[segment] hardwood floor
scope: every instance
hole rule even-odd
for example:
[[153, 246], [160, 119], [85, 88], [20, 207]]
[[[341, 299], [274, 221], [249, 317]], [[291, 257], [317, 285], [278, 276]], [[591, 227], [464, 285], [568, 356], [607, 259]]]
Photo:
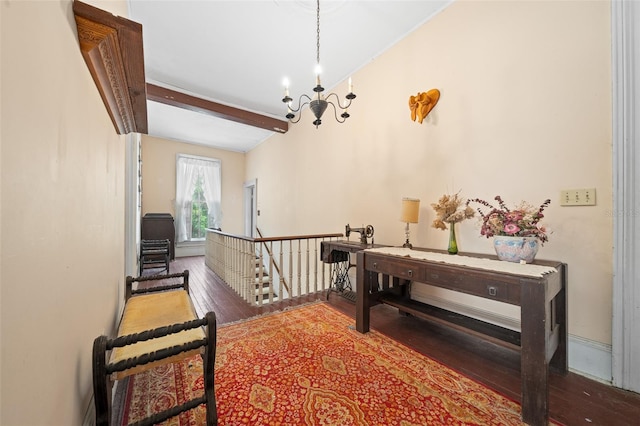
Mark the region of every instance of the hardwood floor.
[[[384, 305], [377, 305], [371, 310], [371, 327], [385, 334], [423, 354], [446, 365], [516, 401], [520, 401], [520, 391], [519, 354], [509, 350], [450, 329], [427, 322], [417, 318], [399, 315], [397, 309]], [[550, 379], [550, 414], [553, 419], [567, 425], [592, 425], [615, 426], [640, 425], [640, 394], [621, 390], [571, 372], [566, 375], [552, 373]], [[215, 311], [219, 324], [228, 323], [312, 301], [326, 299], [326, 293], [276, 303], [270, 306], [252, 307], [239, 297], [210, 270], [204, 264], [204, 257], [177, 258], [171, 262], [171, 273], [189, 269], [191, 295], [200, 318], [208, 311]], [[355, 304], [336, 293], [330, 293], [329, 304], [355, 319]]]

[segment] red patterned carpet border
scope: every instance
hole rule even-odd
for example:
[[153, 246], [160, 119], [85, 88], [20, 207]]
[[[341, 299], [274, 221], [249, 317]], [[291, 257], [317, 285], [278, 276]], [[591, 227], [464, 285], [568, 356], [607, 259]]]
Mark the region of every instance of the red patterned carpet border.
[[[519, 404], [377, 332], [362, 334], [353, 329], [353, 320], [322, 302], [248, 320], [244, 322], [219, 327], [215, 379], [219, 425], [389, 425], [412, 426], [437, 425], [521, 425]], [[181, 363], [172, 364], [130, 377], [128, 385], [123, 418], [124, 425], [203, 393], [202, 360], [197, 356]], [[204, 425], [204, 406], [164, 423], [168, 425]]]

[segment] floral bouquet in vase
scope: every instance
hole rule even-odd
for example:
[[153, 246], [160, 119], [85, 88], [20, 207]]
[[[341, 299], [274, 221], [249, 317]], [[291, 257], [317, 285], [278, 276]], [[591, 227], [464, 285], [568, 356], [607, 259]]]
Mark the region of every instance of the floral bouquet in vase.
[[432, 203], [431, 206], [436, 213], [436, 218], [432, 223], [432, 227], [446, 231], [448, 223], [450, 232], [448, 251], [451, 254], [457, 254], [458, 250], [455, 232], [455, 224], [469, 218], [473, 217], [475, 213], [473, 209], [467, 205], [464, 205], [458, 193], [453, 195], [443, 195], [438, 201], [438, 203]]
[[497, 207], [481, 199], [469, 199], [466, 203], [467, 207], [472, 203], [480, 204], [485, 210], [480, 207], [476, 208], [481, 217], [481, 227], [480, 234], [488, 238], [493, 237], [496, 253], [501, 260], [524, 263], [529, 263], [533, 261], [540, 245], [548, 241], [547, 229], [538, 223], [544, 216], [543, 211], [551, 202], [548, 198], [537, 208], [528, 203], [523, 201], [512, 209], [508, 208], [500, 196], [496, 196]]

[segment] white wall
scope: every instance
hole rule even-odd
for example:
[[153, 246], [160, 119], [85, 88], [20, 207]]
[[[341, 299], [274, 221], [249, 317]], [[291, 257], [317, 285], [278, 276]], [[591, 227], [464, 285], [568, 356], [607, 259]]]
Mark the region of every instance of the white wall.
[[[94, 338], [113, 329], [124, 285], [124, 138], [117, 135], [80, 52], [71, 1], [4, 1], [0, 3], [2, 41], [1, 194], [2, 209], [1, 296], [1, 402], [0, 425], [80, 425], [91, 394], [91, 349]], [[122, 1], [110, 1], [96, 6], [126, 16], [126, 4]]]
[[[402, 196], [421, 198], [420, 223], [411, 227], [413, 245], [446, 249], [448, 233], [430, 227], [435, 214], [430, 206], [443, 194], [461, 191], [464, 197], [492, 200], [498, 194], [511, 205], [523, 200], [536, 204], [552, 199], [544, 221], [553, 232], [548, 243], [538, 252], [538, 258], [560, 260], [569, 264], [569, 333], [585, 341], [611, 348], [612, 248], [611, 89], [610, 2], [592, 2], [482, 1], [458, 1], [352, 76], [357, 96], [350, 110], [351, 117], [346, 124], [337, 124], [329, 115], [316, 130], [309, 112], [284, 135], [276, 135], [247, 154], [247, 179], [259, 179], [258, 225], [268, 235], [343, 231], [347, 222], [353, 226], [374, 225], [376, 243], [402, 245], [404, 224], [399, 221]], [[410, 120], [408, 97], [433, 88], [441, 90], [441, 100], [422, 125]], [[471, 219], [457, 227], [458, 245], [461, 251], [492, 253], [491, 241], [480, 237], [477, 222]], [[561, 189], [597, 188], [596, 207], [559, 207]], [[439, 297], [454, 297], [457, 303], [480, 303], [464, 297], [437, 291]], [[346, 93], [345, 83], [334, 89], [340, 94]], [[324, 64], [325, 73], [331, 72], [331, 64]]]

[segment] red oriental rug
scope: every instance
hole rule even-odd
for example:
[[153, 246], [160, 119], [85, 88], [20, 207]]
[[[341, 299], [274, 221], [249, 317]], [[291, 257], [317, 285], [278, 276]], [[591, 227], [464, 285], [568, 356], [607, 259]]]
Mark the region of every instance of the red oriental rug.
[[[255, 318], [235, 324], [219, 326], [215, 378], [219, 425], [392, 425], [413, 426], [436, 425], [522, 425], [519, 404], [375, 331], [365, 334], [355, 331], [353, 320], [322, 302]], [[121, 424], [126, 424], [189, 399], [203, 390], [201, 357], [197, 356], [180, 363], [171, 364], [130, 377], [126, 388]], [[204, 406], [200, 407], [164, 423], [170, 425], [204, 425]]]

